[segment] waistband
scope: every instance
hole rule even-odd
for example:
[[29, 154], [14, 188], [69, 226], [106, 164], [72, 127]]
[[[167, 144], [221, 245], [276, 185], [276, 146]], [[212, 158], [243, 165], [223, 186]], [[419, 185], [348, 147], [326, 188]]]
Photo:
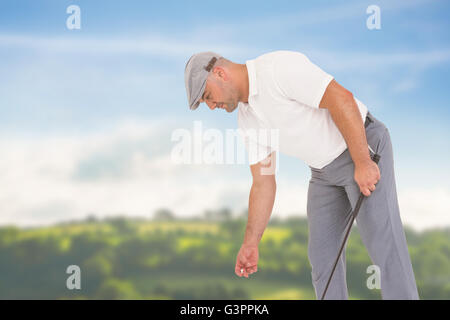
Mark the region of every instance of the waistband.
[[372, 122], [374, 122], [374, 118], [373, 117], [368, 110], [366, 117], [364, 126], [365, 128]]

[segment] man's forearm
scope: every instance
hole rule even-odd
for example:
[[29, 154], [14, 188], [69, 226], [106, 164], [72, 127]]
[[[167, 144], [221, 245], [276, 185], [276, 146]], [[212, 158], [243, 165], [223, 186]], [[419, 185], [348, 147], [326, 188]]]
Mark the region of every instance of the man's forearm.
[[273, 208], [276, 191], [276, 185], [275, 181], [270, 183], [258, 184], [253, 184], [251, 188], [249, 200], [248, 220], [244, 238], [244, 244], [253, 245], [258, 245], [269, 220]]
[[367, 137], [366, 139], [364, 124], [357, 104], [353, 97], [347, 100], [347, 102], [341, 105], [332, 107], [327, 107], [334, 121], [344, 138], [348, 147], [351, 156], [356, 166], [357, 165], [366, 161], [370, 161], [370, 155], [368, 150]]

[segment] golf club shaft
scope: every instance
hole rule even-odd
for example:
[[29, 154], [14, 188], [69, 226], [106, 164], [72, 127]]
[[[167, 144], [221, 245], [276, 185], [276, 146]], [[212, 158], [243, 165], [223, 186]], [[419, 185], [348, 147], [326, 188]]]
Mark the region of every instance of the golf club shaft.
[[[364, 198], [364, 194], [360, 192], [360, 195], [356, 204], [352, 217], [351, 221], [348, 227], [343, 241], [339, 251], [332, 270], [330, 276], [328, 280], [323, 294], [320, 300], [324, 300], [328, 287], [330, 283], [338, 262], [344, 247], [347, 239], [352, 227], [354, 221], [359, 211], [361, 205]], [[378, 164], [380, 157], [378, 154], [374, 154], [372, 160], [376, 163]]]

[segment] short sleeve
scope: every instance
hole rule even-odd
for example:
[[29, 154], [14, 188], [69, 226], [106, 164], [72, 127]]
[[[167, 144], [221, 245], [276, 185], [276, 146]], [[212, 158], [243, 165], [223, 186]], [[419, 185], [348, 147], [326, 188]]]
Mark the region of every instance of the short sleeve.
[[267, 146], [263, 146], [247, 136], [243, 135], [244, 145], [248, 153], [249, 165], [253, 165], [264, 159], [273, 152], [272, 148]]
[[282, 51], [274, 58], [274, 74], [275, 80], [282, 94], [289, 99], [295, 100], [301, 103], [317, 109], [329, 83], [333, 80], [333, 76], [330, 75], [313, 63], [302, 53], [293, 51]]

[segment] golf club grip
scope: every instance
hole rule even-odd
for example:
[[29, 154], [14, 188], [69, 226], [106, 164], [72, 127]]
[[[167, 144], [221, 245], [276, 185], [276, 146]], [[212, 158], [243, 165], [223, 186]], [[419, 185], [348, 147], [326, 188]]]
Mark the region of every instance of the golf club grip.
[[[362, 192], [361, 192], [354, 210], [353, 215], [353, 219], [356, 219], [357, 214], [358, 215], [360, 207], [365, 196]], [[380, 159], [380, 155], [376, 154], [375, 153], [372, 159], [377, 165]]]

